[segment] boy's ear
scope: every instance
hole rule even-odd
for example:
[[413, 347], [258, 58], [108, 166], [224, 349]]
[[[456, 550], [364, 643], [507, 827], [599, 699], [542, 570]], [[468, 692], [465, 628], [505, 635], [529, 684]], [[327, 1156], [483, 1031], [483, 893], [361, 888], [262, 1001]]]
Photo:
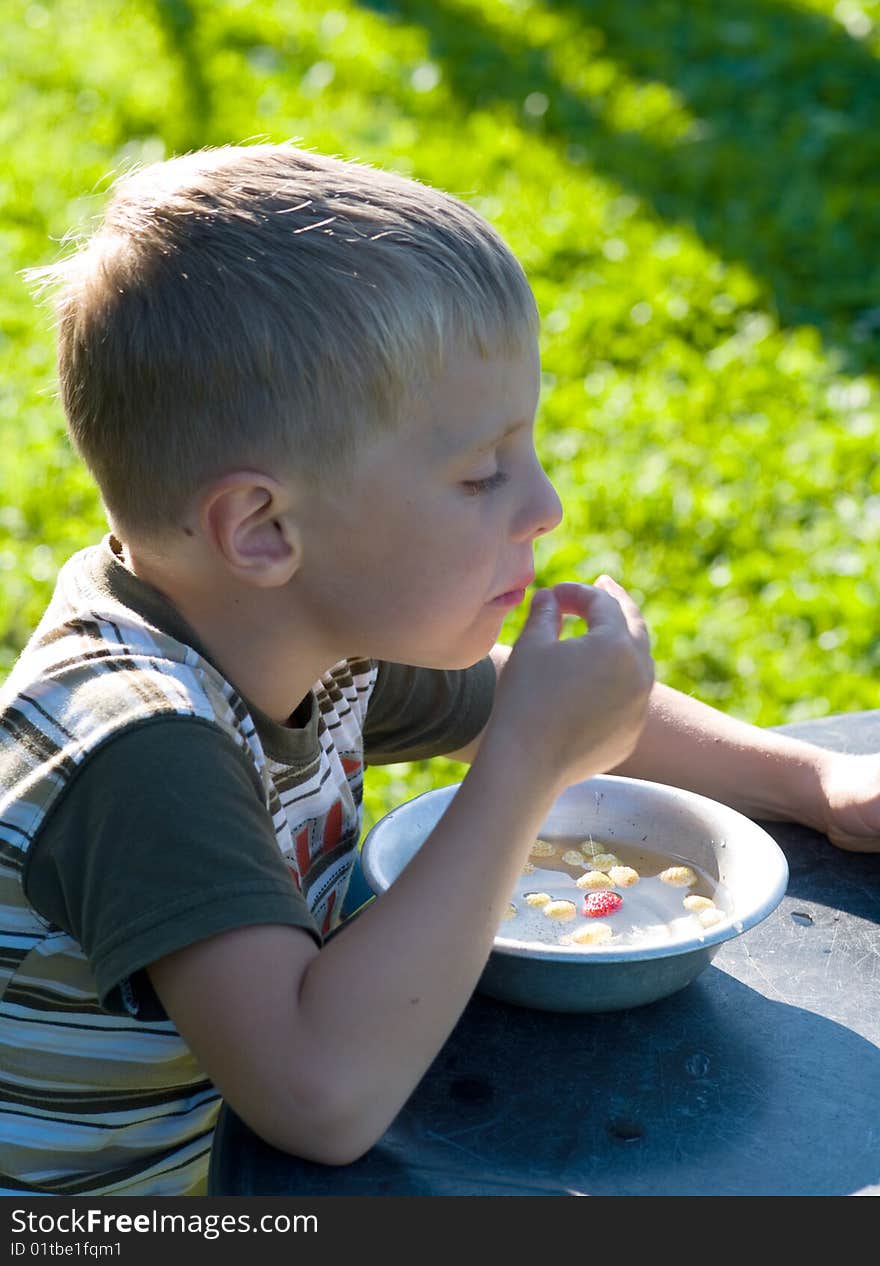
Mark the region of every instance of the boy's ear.
[[278, 587], [287, 583], [298, 569], [301, 559], [301, 538], [292, 492], [270, 476], [254, 471], [237, 471], [212, 483], [201, 501], [201, 526], [207, 542], [238, 581], [260, 588]]

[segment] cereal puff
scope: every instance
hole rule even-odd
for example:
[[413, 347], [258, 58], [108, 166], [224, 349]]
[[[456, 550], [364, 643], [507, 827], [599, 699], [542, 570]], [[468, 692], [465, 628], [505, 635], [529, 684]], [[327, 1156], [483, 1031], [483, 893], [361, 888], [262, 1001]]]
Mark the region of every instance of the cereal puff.
[[577, 887], [594, 891], [609, 888], [614, 886], [614, 882], [610, 876], [604, 872], [599, 870], [590, 870], [582, 875], [575, 881]]
[[614, 886], [619, 887], [630, 887], [639, 881], [640, 876], [638, 871], [635, 868], [623, 865], [611, 866], [607, 873]]
[[612, 939], [613, 934], [612, 929], [606, 924], [599, 923], [582, 926], [565, 939], [565, 943], [573, 943], [581, 945], [591, 945], [604, 943]]
[[540, 907], [545, 905], [552, 900], [550, 894], [543, 892], [533, 892], [524, 894], [524, 899], [529, 906], [536, 907]]
[[576, 914], [576, 907], [574, 903], [566, 900], [559, 899], [549, 901], [542, 906], [543, 914], [550, 918], [562, 921], [567, 921], [573, 919]]
[[620, 865], [620, 860], [615, 854], [608, 852], [602, 852], [586, 856], [588, 863], [593, 869], [607, 872], [610, 868]]
[[715, 904], [712, 899], [704, 896], [694, 895], [688, 895], [683, 900], [683, 904], [684, 908], [692, 912], [714, 908]]
[[530, 855], [533, 857], [544, 857], [555, 856], [557, 851], [555, 846], [551, 843], [537, 837], [530, 849]]
[[725, 913], [717, 907], [713, 899], [695, 894], [686, 896], [683, 900], [683, 906], [689, 911], [694, 913], [703, 927], [710, 927], [723, 919]]
[[688, 866], [672, 866], [659, 873], [660, 880], [672, 886], [681, 887], [686, 887], [691, 886], [697, 882], [697, 877], [694, 871]]

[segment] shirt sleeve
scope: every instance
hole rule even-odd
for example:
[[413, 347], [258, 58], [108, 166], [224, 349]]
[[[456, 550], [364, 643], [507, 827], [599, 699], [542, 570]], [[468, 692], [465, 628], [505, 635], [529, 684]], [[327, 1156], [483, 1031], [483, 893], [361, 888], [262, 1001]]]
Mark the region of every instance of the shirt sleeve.
[[368, 705], [364, 731], [364, 756], [367, 763], [376, 765], [423, 759], [456, 751], [480, 734], [489, 719], [494, 699], [496, 672], [491, 658], [487, 657], [466, 670], [438, 670], [380, 661], [376, 682]]
[[24, 878], [26, 896], [39, 913], [79, 942], [94, 972], [102, 1005], [111, 1011], [132, 1013], [149, 1020], [163, 1013], [143, 969], [165, 955], [216, 934], [246, 925], [280, 923], [304, 928], [320, 944], [319, 931], [278, 846], [272, 823], [258, 788], [257, 777], [233, 741], [213, 724], [186, 716], [147, 720], [120, 733], [87, 757], [52, 810], [31, 849]]

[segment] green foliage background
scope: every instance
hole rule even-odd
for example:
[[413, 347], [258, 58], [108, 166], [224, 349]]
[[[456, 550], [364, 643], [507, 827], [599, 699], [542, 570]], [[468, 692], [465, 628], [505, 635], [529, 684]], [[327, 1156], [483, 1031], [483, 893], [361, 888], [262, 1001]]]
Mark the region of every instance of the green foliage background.
[[[463, 196], [495, 223], [520, 256], [533, 282], [543, 317], [544, 390], [539, 423], [541, 453], [566, 505], [565, 524], [539, 548], [539, 583], [611, 572], [637, 596], [650, 623], [660, 678], [740, 717], [766, 726], [834, 711], [880, 707], [877, 554], [880, 525], [877, 352], [880, 348], [880, 0], [334, 0], [329, 4], [273, 0], [1, 0], [0, 28], [0, 679], [39, 616], [61, 561], [105, 531], [97, 494], [67, 443], [54, 386], [51, 323], [30, 297], [19, 270], [55, 259], [66, 233], [87, 228], [115, 175], [133, 165], [204, 145], [293, 137], [308, 146], [394, 168]], [[366, 823], [402, 798], [461, 776], [461, 766], [439, 761], [370, 771]], [[503, 630], [513, 640], [523, 613], [517, 612]]]

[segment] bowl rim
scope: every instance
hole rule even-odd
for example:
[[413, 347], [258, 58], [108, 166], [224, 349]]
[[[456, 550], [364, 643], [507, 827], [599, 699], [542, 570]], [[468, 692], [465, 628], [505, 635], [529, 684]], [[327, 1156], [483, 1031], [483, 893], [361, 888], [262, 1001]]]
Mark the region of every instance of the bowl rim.
[[[610, 782], [614, 784], [649, 790], [693, 810], [710, 807], [713, 815], [741, 833], [745, 831], [767, 852], [762, 861], [767, 882], [761, 897], [746, 909], [733, 912], [718, 923], [698, 934], [666, 944], [615, 948], [609, 945], [585, 946], [576, 948], [495, 935], [491, 953], [539, 961], [588, 964], [598, 962], [636, 962], [681, 955], [713, 949], [741, 935], [763, 921], [782, 901], [788, 887], [789, 869], [786, 857], [773, 837], [755, 821], [729, 806], [694, 792], [647, 780], [603, 773], [570, 785], [553, 804], [580, 788]], [[377, 896], [386, 891], [386, 886], [376, 866], [374, 855], [384, 825], [419, 802], [434, 800], [451, 800], [462, 782], [456, 782], [420, 793], [394, 807], [370, 828], [361, 846], [361, 864], [367, 884]]]

